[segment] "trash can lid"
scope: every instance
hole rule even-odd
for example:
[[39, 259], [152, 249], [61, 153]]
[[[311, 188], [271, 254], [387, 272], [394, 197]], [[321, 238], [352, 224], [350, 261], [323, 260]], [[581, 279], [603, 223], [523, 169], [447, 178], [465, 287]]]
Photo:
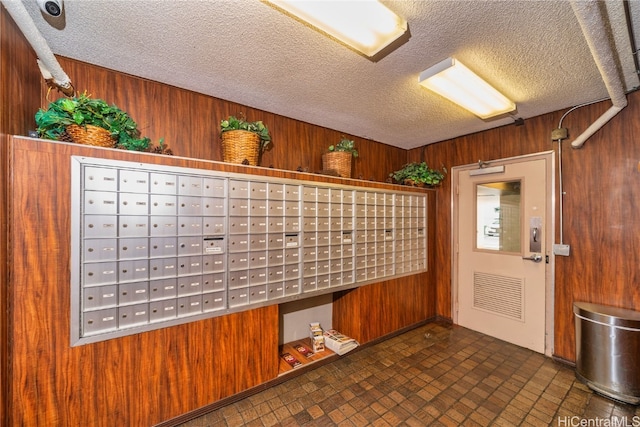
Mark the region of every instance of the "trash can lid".
[[598, 322], [607, 324], [613, 326], [618, 326], [622, 327], [640, 329], [640, 312], [632, 310], [608, 306], [583, 302], [574, 302], [573, 310], [575, 314], [581, 317]]

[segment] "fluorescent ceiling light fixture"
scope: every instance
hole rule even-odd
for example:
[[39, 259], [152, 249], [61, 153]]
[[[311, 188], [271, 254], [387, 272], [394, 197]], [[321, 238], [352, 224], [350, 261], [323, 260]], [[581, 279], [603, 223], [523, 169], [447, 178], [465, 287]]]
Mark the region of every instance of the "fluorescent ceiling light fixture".
[[377, 0], [267, 0], [271, 3], [288, 13], [308, 23], [344, 43], [370, 57], [375, 55], [407, 31], [407, 21], [401, 18]]
[[448, 58], [422, 72], [419, 77], [420, 84], [472, 112], [480, 118], [485, 119], [510, 112], [516, 109], [516, 105], [461, 63], [453, 58]]

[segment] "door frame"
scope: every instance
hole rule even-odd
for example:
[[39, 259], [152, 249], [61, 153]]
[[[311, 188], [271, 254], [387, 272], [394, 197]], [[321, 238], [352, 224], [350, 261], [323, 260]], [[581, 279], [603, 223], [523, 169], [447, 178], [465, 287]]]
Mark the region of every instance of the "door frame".
[[556, 232], [555, 150], [500, 159], [480, 161], [476, 163], [451, 167], [451, 246], [452, 250], [451, 265], [451, 301], [452, 319], [454, 324], [458, 324], [458, 289], [459, 285], [458, 258], [458, 245], [459, 235], [458, 224], [459, 218], [457, 190], [459, 183], [459, 173], [481, 168], [481, 164], [488, 167], [520, 163], [532, 160], [545, 160], [547, 180], [546, 201], [547, 208], [545, 214], [546, 218], [544, 235], [548, 239], [545, 256], [550, 260], [545, 265], [545, 347], [544, 354], [552, 357], [554, 341], [555, 259], [553, 252]]

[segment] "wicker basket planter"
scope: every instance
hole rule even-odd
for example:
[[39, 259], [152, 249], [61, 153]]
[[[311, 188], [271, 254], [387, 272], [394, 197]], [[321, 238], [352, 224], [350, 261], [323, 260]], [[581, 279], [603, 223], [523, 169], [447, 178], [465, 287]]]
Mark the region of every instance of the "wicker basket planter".
[[111, 134], [108, 130], [97, 126], [90, 125], [84, 126], [74, 125], [70, 125], [66, 127], [64, 139], [75, 143], [94, 146], [110, 148], [114, 147], [116, 143], [116, 139]]
[[349, 152], [339, 151], [334, 151], [322, 154], [323, 170], [326, 171], [335, 171], [340, 177], [347, 178], [351, 178], [352, 160], [353, 155]]
[[257, 166], [259, 162], [261, 144], [261, 140], [259, 135], [253, 132], [242, 130], [230, 130], [222, 133], [222, 149], [224, 162]]

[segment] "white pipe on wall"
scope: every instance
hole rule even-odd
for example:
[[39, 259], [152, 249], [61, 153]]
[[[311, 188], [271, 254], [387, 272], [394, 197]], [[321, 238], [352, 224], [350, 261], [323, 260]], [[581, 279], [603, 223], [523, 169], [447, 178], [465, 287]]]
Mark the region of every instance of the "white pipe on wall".
[[36, 26], [21, 0], [0, 0], [20, 29], [36, 53], [41, 72], [46, 80], [52, 80], [54, 85], [60, 88], [62, 92], [68, 95], [73, 94], [73, 88], [71, 81], [58, 62], [46, 41], [39, 31]]
[[609, 40], [606, 36], [608, 31], [600, 9], [602, 3], [597, 0], [571, 0], [571, 4], [593, 56], [605, 84], [613, 105], [580, 135], [572, 143], [572, 148], [580, 148], [588, 138], [601, 128], [612, 118], [628, 104], [623, 84], [616, 66], [617, 61]]

